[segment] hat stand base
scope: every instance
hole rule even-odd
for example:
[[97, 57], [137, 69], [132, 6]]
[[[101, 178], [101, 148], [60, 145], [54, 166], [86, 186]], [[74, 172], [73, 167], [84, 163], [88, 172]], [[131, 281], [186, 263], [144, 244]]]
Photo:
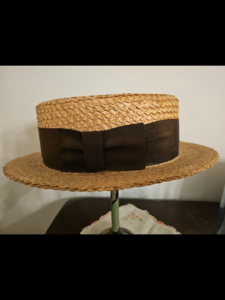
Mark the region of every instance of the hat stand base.
[[123, 228], [120, 228], [119, 223], [119, 194], [118, 190], [115, 190], [111, 191], [111, 211], [112, 227], [104, 230], [99, 234], [106, 235], [128, 235], [133, 234], [132, 232], [127, 229]]
[[114, 232], [113, 233], [112, 228], [107, 228], [109, 229], [106, 229], [99, 234], [104, 235], [128, 235], [133, 234], [132, 232], [127, 229], [123, 228], [118, 228], [120, 229], [116, 232]]

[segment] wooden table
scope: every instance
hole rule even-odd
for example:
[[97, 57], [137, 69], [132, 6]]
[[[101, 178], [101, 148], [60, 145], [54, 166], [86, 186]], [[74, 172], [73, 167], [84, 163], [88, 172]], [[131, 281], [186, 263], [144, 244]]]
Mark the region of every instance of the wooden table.
[[[178, 231], [182, 234], [213, 234], [214, 229], [219, 207], [219, 203], [209, 202], [188, 201], [166, 200], [127, 199], [121, 199], [119, 201], [120, 205], [122, 205], [130, 203], [141, 209], [146, 210], [152, 215], [167, 225], [173, 226]], [[110, 211], [110, 198], [77, 198], [75, 199], [71, 199], [65, 203], [55, 218], [46, 232], [46, 234], [80, 234], [83, 228], [89, 225], [93, 222], [97, 220], [103, 215]]]

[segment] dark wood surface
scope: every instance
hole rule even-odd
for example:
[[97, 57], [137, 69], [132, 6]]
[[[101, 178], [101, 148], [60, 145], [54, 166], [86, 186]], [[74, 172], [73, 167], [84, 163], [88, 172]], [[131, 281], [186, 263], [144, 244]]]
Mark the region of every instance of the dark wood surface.
[[[146, 210], [152, 215], [167, 225], [173, 226], [178, 231], [182, 234], [213, 234], [214, 229], [219, 207], [219, 203], [207, 202], [186, 201], [170, 200], [157, 200], [135, 199], [119, 199], [120, 205], [122, 205], [130, 203], [141, 209]], [[71, 199], [65, 203], [55, 218], [46, 232], [46, 234], [80, 234], [83, 228], [89, 225], [93, 222], [97, 220], [103, 215], [110, 211], [110, 198], [77, 198], [75, 199]]]

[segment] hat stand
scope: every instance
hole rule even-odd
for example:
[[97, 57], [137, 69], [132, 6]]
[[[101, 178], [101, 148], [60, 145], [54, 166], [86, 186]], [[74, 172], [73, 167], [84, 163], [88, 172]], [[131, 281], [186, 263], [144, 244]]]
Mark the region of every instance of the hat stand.
[[127, 229], [123, 228], [120, 228], [119, 221], [119, 192], [118, 190], [115, 190], [111, 191], [111, 213], [112, 227], [110, 228], [108, 228], [101, 232], [100, 234], [107, 235], [126, 235], [133, 234], [132, 232]]

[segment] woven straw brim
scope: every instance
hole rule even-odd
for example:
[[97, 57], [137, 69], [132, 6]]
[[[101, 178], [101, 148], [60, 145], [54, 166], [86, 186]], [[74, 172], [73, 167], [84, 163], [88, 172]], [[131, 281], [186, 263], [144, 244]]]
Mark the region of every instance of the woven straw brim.
[[154, 184], [183, 178], [203, 171], [213, 166], [218, 161], [219, 157], [218, 153], [213, 149], [208, 147], [192, 143], [180, 142], [180, 153], [178, 157], [168, 162], [157, 165], [147, 167], [143, 170], [133, 171], [103, 171], [92, 173], [65, 173], [48, 168], [43, 164], [41, 154], [40, 152], [32, 154], [12, 160], [3, 167], [4, 174], [9, 178], [17, 182], [34, 187], [57, 190], [67, 191], [87, 191], [91, 192], [96, 191], [108, 191], [116, 189], [121, 190], [136, 187], [140, 187]]

